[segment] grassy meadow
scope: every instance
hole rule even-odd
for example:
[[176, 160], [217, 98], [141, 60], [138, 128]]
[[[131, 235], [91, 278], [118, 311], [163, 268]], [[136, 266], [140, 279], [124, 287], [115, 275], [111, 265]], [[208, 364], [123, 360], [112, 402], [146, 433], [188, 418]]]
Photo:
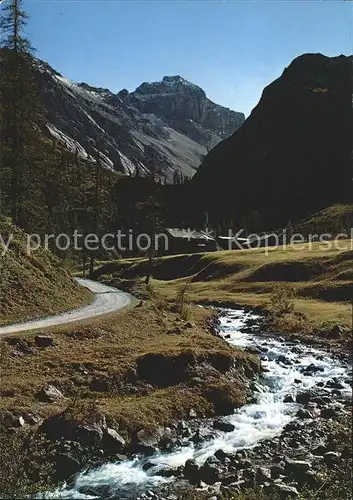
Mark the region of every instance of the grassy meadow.
[[[310, 331], [321, 330], [337, 325], [348, 331], [352, 326], [353, 274], [353, 240], [344, 240], [339, 243], [348, 250], [342, 250], [318, 242], [275, 248], [265, 248], [170, 256], [160, 258], [154, 263], [153, 276], [153, 287], [168, 300], [174, 300], [182, 283], [188, 280], [187, 293], [192, 302], [212, 303], [258, 307], [269, 313], [273, 312], [281, 300], [286, 297], [291, 301], [295, 312], [281, 328], [290, 330], [303, 329]], [[146, 273], [147, 260], [142, 258], [109, 262], [96, 270], [95, 276], [100, 279], [129, 279], [141, 277]]]

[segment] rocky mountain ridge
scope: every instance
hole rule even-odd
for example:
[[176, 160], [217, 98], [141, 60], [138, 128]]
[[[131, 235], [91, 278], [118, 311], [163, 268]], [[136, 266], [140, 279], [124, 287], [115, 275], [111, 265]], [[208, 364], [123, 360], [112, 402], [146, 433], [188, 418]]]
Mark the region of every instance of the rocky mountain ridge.
[[298, 57], [286, 68], [281, 76], [264, 89], [261, 99], [241, 128], [230, 137], [219, 144], [207, 155], [192, 182], [192, 202], [201, 213], [208, 211], [211, 222], [216, 224], [226, 220], [232, 220], [239, 224], [251, 224], [251, 231], [257, 231], [266, 228], [283, 227], [290, 221], [299, 220], [325, 207], [339, 203], [352, 203], [353, 199], [353, 133], [352, 93], [353, 83], [353, 56], [328, 57], [321, 54], [305, 54]]
[[130, 175], [146, 175], [150, 172], [152, 161], [164, 182], [173, 182], [175, 176], [192, 177], [208, 151], [223, 139], [231, 135], [246, 120], [243, 114], [229, 110], [210, 101], [202, 89], [179, 76], [164, 77], [161, 82], [143, 83], [135, 91], [130, 93], [125, 89], [116, 94], [108, 89], [93, 87], [85, 83], [74, 83], [57, 72], [46, 63], [37, 59], [35, 64], [42, 93], [47, 123], [48, 134], [85, 159], [94, 160], [96, 153], [96, 140], [100, 139], [103, 164], [108, 168]]
[[143, 113], [151, 113], [161, 118], [171, 127], [210, 149], [223, 139], [229, 137], [245, 120], [243, 113], [236, 112], [216, 104], [207, 98], [204, 90], [178, 75], [164, 77], [162, 82], [144, 83], [137, 88], [133, 93], [129, 94], [130, 102]]

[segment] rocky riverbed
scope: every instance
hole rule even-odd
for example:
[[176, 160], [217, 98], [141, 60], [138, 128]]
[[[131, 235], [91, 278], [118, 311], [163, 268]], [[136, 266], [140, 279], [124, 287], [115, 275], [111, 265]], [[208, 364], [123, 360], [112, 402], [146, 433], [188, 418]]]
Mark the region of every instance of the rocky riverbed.
[[223, 493], [236, 493], [248, 488], [258, 487], [270, 492], [276, 492], [283, 498], [295, 498], [304, 487], [320, 487], [323, 467], [330, 470], [339, 468], [342, 462], [351, 456], [351, 448], [348, 444], [342, 448], [330, 435], [331, 423], [351, 411], [351, 365], [348, 358], [303, 344], [298, 340], [287, 340], [278, 336], [261, 335], [257, 316], [243, 310], [220, 310], [219, 320], [214, 324], [215, 333], [236, 347], [240, 347], [259, 356], [262, 363], [262, 373], [253, 379], [251, 401], [230, 415], [201, 421], [191, 411], [190, 420], [179, 422], [168, 428], [159, 428], [153, 433], [140, 433], [135, 444], [135, 454], [131, 457], [117, 455], [125, 446], [118, 434], [101, 422], [102, 437], [115, 454], [113, 461], [82, 472], [53, 495], [62, 498], [142, 499], [147, 498], [175, 500], [184, 496], [178, 491], [187, 485], [216, 497]]

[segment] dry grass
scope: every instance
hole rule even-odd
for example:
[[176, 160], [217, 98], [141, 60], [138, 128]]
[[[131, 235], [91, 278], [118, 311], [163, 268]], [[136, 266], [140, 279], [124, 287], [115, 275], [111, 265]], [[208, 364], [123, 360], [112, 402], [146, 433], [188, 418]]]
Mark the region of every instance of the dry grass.
[[310, 217], [297, 225], [296, 230], [305, 234], [310, 233], [318, 233], [322, 234], [327, 232], [336, 234], [343, 233], [348, 234], [351, 230], [353, 223], [353, 205], [336, 204], [320, 211], [320, 212], [314, 214]]
[[[36, 333], [29, 333], [8, 337], [20, 341], [14, 346], [9, 346], [4, 338], [0, 342], [2, 349], [1, 412], [30, 412], [45, 416], [61, 411], [77, 397], [81, 402], [96, 400], [99, 407], [128, 434], [134, 429], [167, 423], [186, 416], [192, 407], [201, 415], [211, 415], [213, 411], [212, 404], [198, 387], [192, 387], [182, 383], [160, 388], [141, 383], [129, 382], [127, 375], [136, 368], [136, 359], [148, 353], [158, 353], [166, 357], [176, 356], [181, 353], [188, 353], [201, 358], [216, 354], [235, 357], [241, 363], [256, 363], [253, 356], [233, 349], [224, 341], [214, 336], [203, 326], [210, 313], [205, 309], [192, 307], [191, 318], [195, 326], [186, 328], [178, 314], [158, 308], [154, 303], [149, 302], [141, 307], [94, 320], [88, 320], [86, 325], [60, 327], [45, 332], [53, 337], [56, 346], [38, 349], [36, 354], [19, 356], [15, 351], [21, 351], [21, 341], [33, 346]], [[57, 403], [44, 403], [37, 400], [36, 394], [46, 384], [54, 384], [66, 397]], [[243, 386], [239, 381], [238, 393], [233, 393], [237, 403], [244, 402]], [[234, 379], [228, 381], [228, 392], [232, 391]], [[219, 384], [225, 381], [218, 372]], [[209, 382], [205, 376], [205, 386]]]
[[[278, 249], [270, 248], [266, 254], [264, 248], [236, 251], [225, 251], [202, 254], [170, 256], [161, 259], [154, 271], [153, 286], [169, 300], [173, 300], [179, 287], [186, 278], [191, 282], [187, 292], [193, 302], [215, 302], [232, 305], [257, 306], [271, 312], [271, 297], [279, 283], [283, 283], [296, 294], [293, 300], [295, 310], [304, 315], [310, 328], [315, 330], [326, 324], [339, 324], [347, 329], [351, 328], [351, 307], [350, 303], [353, 299], [353, 251], [323, 248], [320, 242]], [[131, 259], [106, 264], [96, 273], [103, 278], [108, 276], [135, 277], [144, 273], [145, 259]], [[345, 240], [347, 247], [353, 248], [353, 241]]]
[[31, 255], [27, 255], [26, 242], [26, 235], [20, 230], [12, 225], [9, 219], [0, 216], [0, 234], [5, 238], [12, 234], [13, 238], [6, 254], [2, 257], [3, 249], [0, 238], [0, 326], [30, 320], [63, 312], [85, 305], [91, 301], [92, 295], [88, 290], [78, 285], [67, 271], [60, 267], [59, 260], [50, 253], [40, 249]]

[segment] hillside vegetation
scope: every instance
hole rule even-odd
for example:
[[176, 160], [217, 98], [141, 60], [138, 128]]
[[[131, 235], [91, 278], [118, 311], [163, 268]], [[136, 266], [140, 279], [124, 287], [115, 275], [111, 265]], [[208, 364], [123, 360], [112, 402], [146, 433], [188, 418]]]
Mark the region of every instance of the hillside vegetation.
[[336, 204], [322, 210], [299, 223], [295, 229], [305, 234], [309, 233], [313, 234], [318, 233], [322, 234], [326, 232], [337, 234], [342, 233], [349, 234], [353, 227], [353, 204]]
[[[79, 286], [73, 279], [67, 271], [59, 266], [59, 260], [50, 253], [40, 249], [31, 255], [27, 255], [26, 244], [26, 234], [12, 224], [9, 219], [0, 216], [0, 233], [5, 240], [12, 235], [8, 251], [0, 259], [0, 325], [4, 325], [33, 319], [66, 311], [87, 304], [91, 299], [91, 295], [88, 290]], [[0, 239], [0, 256], [5, 252]]]
[[350, 203], [352, 199], [352, 108], [351, 104], [352, 84], [352, 57], [327, 57], [321, 54], [303, 54], [295, 59], [284, 71], [280, 77], [265, 88], [259, 103], [244, 123], [230, 138], [223, 141], [210, 151], [192, 181], [191, 210], [209, 213], [209, 222], [214, 225], [221, 222], [231, 220], [239, 222], [245, 217], [250, 220], [256, 218], [256, 231], [285, 225], [290, 221], [296, 221], [333, 203]]
[[[199, 254], [170, 256], [159, 259], [154, 266], [154, 286], [169, 299], [175, 298], [177, 288], [182, 281], [189, 280], [188, 294], [192, 301], [210, 303], [215, 302], [232, 305], [236, 304], [260, 307], [269, 312], [274, 310], [273, 297], [287, 295], [291, 300], [296, 311], [304, 320], [298, 325], [290, 325], [290, 329], [303, 329], [305, 322], [305, 328], [310, 330], [321, 329], [334, 325], [341, 325], [347, 330], [351, 325], [351, 309], [350, 302], [353, 296], [353, 250], [321, 249], [319, 243], [312, 243], [310, 248], [309, 244], [297, 245], [290, 248], [269, 248], [266, 255], [264, 248]], [[145, 275], [147, 267], [147, 259], [132, 259], [107, 263], [96, 271], [95, 276], [101, 279], [110, 279], [114, 278], [129, 279]], [[351, 241], [345, 240], [345, 246], [352, 248]]]

